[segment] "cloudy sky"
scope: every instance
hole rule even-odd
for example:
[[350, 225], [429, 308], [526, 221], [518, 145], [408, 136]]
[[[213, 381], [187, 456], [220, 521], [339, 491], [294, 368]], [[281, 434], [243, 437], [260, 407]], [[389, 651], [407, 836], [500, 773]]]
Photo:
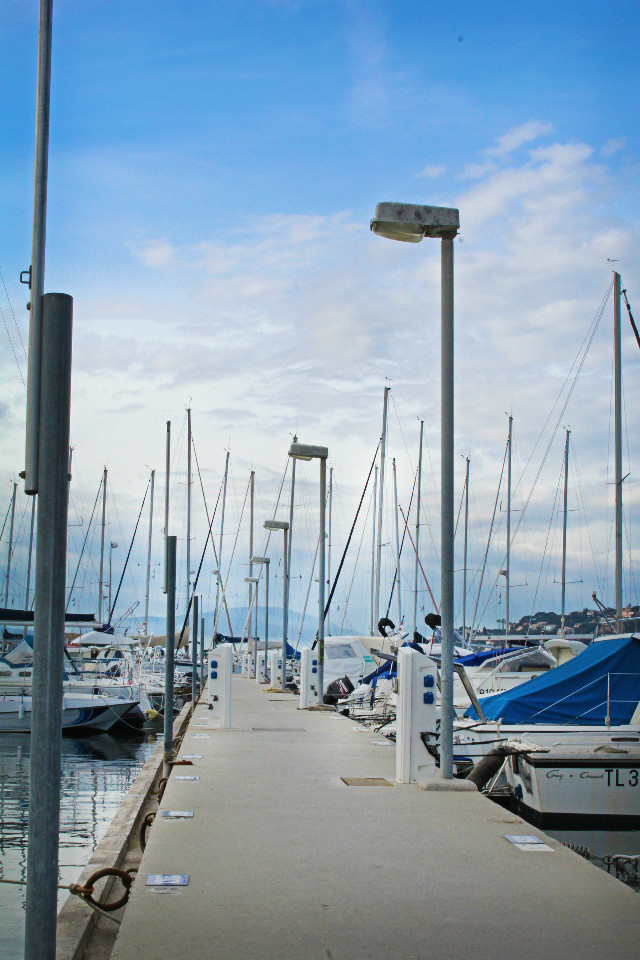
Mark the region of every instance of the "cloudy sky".
[[[491, 624], [504, 615], [505, 487], [498, 493], [510, 413], [513, 417], [512, 616], [560, 607], [561, 464], [567, 427], [571, 429], [568, 608], [590, 606], [592, 590], [613, 603], [612, 372], [612, 270], [616, 268], [640, 319], [638, 68], [638, 18], [635, 0], [540, 2], [364, 0], [135, 0], [55, 0], [45, 289], [74, 296], [73, 445], [71, 576], [105, 464], [109, 470], [109, 523], [115, 579], [119, 576], [152, 467], [157, 470], [155, 544], [161, 540], [166, 420], [173, 422], [172, 531], [179, 536], [179, 577], [186, 582], [184, 512], [186, 489], [185, 407], [193, 408], [194, 443], [210, 511], [218, 496], [227, 448], [232, 468], [222, 557], [225, 575], [252, 467], [256, 473], [256, 547], [263, 551], [262, 520], [273, 513], [291, 436], [329, 446], [334, 475], [333, 569], [343, 548], [379, 437], [384, 385], [391, 385], [386, 500], [391, 503], [391, 458], [397, 458], [398, 498], [407, 513], [417, 460], [419, 418], [425, 419], [421, 562], [439, 600], [439, 252], [437, 243], [397, 244], [372, 236], [368, 223], [379, 200], [459, 206], [462, 232], [456, 242], [456, 503], [462, 496], [466, 456], [471, 462], [467, 615]], [[2, 520], [23, 461], [28, 291], [17, 282], [30, 260], [37, 35], [36, 0], [0, 0], [0, 199], [1, 417]], [[624, 600], [638, 603], [635, 519], [640, 355], [623, 307], [625, 530]], [[337, 597], [344, 620], [360, 630], [369, 624], [371, 501], [367, 492]], [[302, 609], [317, 530], [317, 465], [301, 466], [292, 604]], [[147, 499], [119, 611], [143, 595]], [[96, 609], [97, 536], [93, 530], [78, 583], [77, 606]], [[230, 603], [243, 603], [248, 547], [246, 507], [229, 584]], [[392, 512], [385, 511], [383, 591], [386, 606], [394, 568]], [[192, 569], [204, 546], [206, 517], [196, 474]], [[411, 620], [413, 563], [409, 542], [403, 551], [402, 602]], [[24, 548], [16, 547], [11, 598], [24, 603]], [[457, 533], [456, 623], [462, 620], [462, 516]], [[30, 506], [19, 488], [15, 528], [25, 540]], [[212, 564], [206, 558], [199, 590], [209, 608]], [[481, 594], [477, 591], [496, 497], [497, 507]], [[164, 609], [154, 576], [161, 558], [154, 553], [153, 613]], [[0, 557], [4, 577], [9, 536], [6, 522]], [[432, 608], [422, 579], [418, 606]], [[280, 543], [268, 548], [279, 570]]]

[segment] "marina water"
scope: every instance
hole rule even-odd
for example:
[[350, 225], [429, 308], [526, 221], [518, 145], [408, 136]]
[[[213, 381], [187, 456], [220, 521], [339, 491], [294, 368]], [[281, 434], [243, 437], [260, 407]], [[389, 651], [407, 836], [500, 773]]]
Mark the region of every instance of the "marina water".
[[[60, 825], [59, 884], [68, 885], [76, 881], [145, 762], [162, 736], [159, 727], [138, 732], [120, 733], [117, 739], [107, 733], [62, 738], [62, 775]], [[0, 956], [5, 960], [23, 960], [28, 823], [30, 739], [28, 735], [4, 733], [0, 735]], [[68, 896], [68, 890], [59, 889], [59, 908]]]

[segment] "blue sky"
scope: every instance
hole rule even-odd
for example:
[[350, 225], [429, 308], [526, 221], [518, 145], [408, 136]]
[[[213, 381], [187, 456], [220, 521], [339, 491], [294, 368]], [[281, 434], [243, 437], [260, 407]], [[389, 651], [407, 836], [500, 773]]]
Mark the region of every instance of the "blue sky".
[[[164, 420], [180, 423], [190, 396], [211, 491], [217, 488], [229, 442], [240, 488], [254, 465], [265, 511], [274, 500], [291, 432], [329, 446], [344, 494], [344, 520], [335, 540], [344, 539], [377, 438], [384, 378], [391, 379], [398, 415], [391, 447], [399, 459], [400, 498], [408, 503], [419, 416], [424, 416], [434, 478], [438, 469], [438, 262], [436, 245], [394, 245], [370, 236], [367, 224], [379, 199], [459, 205], [462, 228], [456, 247], [457, 454], [471, 455], [476, 486], [476, 555], [483, 553], [506, 434], [505, 411], [513, 411], [523, 470], [609, 280], [614, 258], [638, 315], [638, 19], [636, 2], [507, 3], [297, 0], [103, 3], [55, 0], [46, 289], [69, 292], [75, 297], [73, 439], [87, 503], [105, 462], [110, 466], [125, 538], [136, 517], [148, 467], [163, 465]], [[25, 288], [16, 283], [30, 256], [37, 29], [37, 3], [0, 0], [0, 185], [2, 309], [25, 375], [16, 324], [26, 341]], [[612, 591], [604, 571], [611, 548], [608, 479], [610, 348], [608, 320], [599, 333], [567, 415], [581, 461], [597, 562], [585, 527], [573, 552], [574, 606], [586, 605], [596, 584]], [[514, 554], [527, 584], [512, 600], [517, 615], [544, 603], [533, 587], [543, 555], [556, 480], [543, 474]], [[7, 487], [22, 465], [25, 391], [4, 330], [1, 452]], [[627, 424], [630, 510], [637, 427], [632, 416]], [[625, 363], [638, 365], [637, 350], [625, 327]], [[535, 456], [521, 484], [525, 499], [537, 470]], [[558, 605], [549, 573], [546, 606]], [[638, 600], [630, 570], [625, 599]], [[366, 606], [366, 575], [354, 578]], [[495, 592], [486, 616], [500, 615]], [[426, 555], [436, 582], [438, 555]], [[627, 409], [636, 402], [630, 377]]]

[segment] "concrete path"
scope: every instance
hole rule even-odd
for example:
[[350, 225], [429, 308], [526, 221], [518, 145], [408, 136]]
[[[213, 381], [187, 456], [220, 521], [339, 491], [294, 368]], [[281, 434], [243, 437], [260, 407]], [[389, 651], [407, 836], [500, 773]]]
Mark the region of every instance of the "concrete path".
[[[203, 754], [191, 767], [175, 767], [153, 827], [113, 954], [114, 960], [312, 960], [513, 960], [632, 960], [640, 955], [640, 897], [599, 869], [476, 793], [436, 792], [395, 784], [395, 746], [335, 713], [298, 711], [296, 698], [269, 692], [245, 677], [233, 677], [233, 730], [209, 730], [207, 707], [199, 706], [179, 754]], [[145, 885], [148, 874], [189, 874], [188, 886], [161, 893]], [[536, 835], [547, 841], [553, 852], [523, 852], [507, 841], [504, 834]], [[346, 786], [342, 778], [385, 778], [392, 786]], [[195, 817], [185, 820], [162, 819], [164, 810], [192, 810]], [[199, 781], [178, 781], [180, 775], [198, 775]]]

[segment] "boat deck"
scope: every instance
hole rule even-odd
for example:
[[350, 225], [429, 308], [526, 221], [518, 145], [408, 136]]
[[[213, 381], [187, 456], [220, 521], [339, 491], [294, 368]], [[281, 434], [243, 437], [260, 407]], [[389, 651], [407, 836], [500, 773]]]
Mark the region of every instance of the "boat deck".
[[[174, 767], [149, 839], [113, 953], [114, 960], [193, 960], [197, 958], [308, 960], [399, 960], [439, 958], [566, 960], [590, 958], [636, 960], [640, 930], [639, 896], [591, 864], [477, 793], [430, 790], [395, 783], [395, 745], [331, 711], [299, 711], [297, 697], [270, 692], [245, 677], [233, 676], [233, 729], [210, 729], [207, 705], [198, 705], [179, 755], [202, 754], [191, 766]], [[190, 878], [186, 887], [156, 888], [146, 886], [147, 874], [186, 874]], [[553, 851], [523, 851], [505, 839], [506, 834], [538, 835]], [[165, 819], [162, 811], [193, 810], [192, 819]], [[199, 776], [197, 781], [177, 780], [177, 776]], [[365, 782], [379, 777], [382, 786]]]

